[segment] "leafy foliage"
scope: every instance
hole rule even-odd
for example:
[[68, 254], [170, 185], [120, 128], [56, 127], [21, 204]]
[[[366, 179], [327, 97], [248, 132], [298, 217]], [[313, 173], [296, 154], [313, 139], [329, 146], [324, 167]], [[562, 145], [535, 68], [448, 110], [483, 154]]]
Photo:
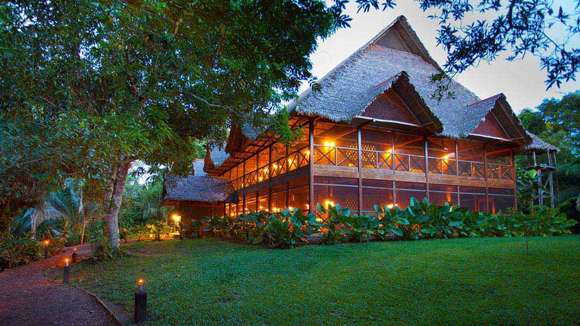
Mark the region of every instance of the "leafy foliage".
[[38, 241], [35, 241], [28, 238], [17, 237], [8, 232], [0, 234], [0, 270], [13, 267], [19, 265], [23, 265], [40, 258], [40, 245]]
[[421, 202], [412, 197], [409, 206], [405, 209], [375, 205], [375, 215], [352, 215], [350, 209], [342, 207], [338, 204], [325, 207], [318, 205], [319, 216], [324, 217], [320, 223], [313, 214], [303, 214], [301, 210], [286, 210], [278, 214], [271, 214], [260, 212], [242, 215], [235, 218], [221, 217], [208, 217], [205, 222], [213, 236], [242, 241], [253, 244], [261, 244], [274, 248], [289, 248], [308, 243], [308, 236], [322, 232], [323, 243], [330, 244], [352, 241], [359, 242], [367, 242], [373, 240], [410, 240], [463, 237], [480, 237], [543, 236], [569, 234], [576, 221], [569, 219], [557, 209], [545, 207], [534, 207], [529, 214], [518, 212], [506, 212], [497, 215], [481, 212], [475, 212], [448, 204], [438, 205], [431, 203], [426, 199]]
[[[557, 155], [557, 167], [556, 176], [558, 180], [558, 197], [561, 202], [577, 197], [580, 192], [580, 112], [580, 92], [566, 94], [561, 100], [553, 99], [547, 99], [535, 109], [525, 109], [518, 115], [524, 127], [547, 142], [557, 146], [560, 150]], [[529, 174], [535, 172], [528, 172], [522, 169], [518, 173], [518, 185], [520, 189], [520, 196], [524, 197], [524, 204], [529, 201], [529, 196], [535, 189], [534, 176]], [[520, 159], [520, 166], [526, 164]]]

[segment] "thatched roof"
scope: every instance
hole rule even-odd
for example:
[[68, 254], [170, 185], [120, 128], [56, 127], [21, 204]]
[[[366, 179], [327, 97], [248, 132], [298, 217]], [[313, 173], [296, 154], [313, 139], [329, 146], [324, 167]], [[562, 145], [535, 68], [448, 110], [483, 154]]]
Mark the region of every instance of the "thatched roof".
[[524, 144], [528, 144], [532, 141], [520, 121], [511, 108], [504, 94], [501, 93], [496, 95], [469, 105], [465, 108], [459, 114], [462, 118], [465, 131], [468, 134], [474, 131], [486, 118], [492, 112], [502, 118], [502, 124], [509, 128], [504, 129], [512, 139]]
[[404, 97], [411, 110], [413, 110], [415, 116], [420, 124], [425, 127], [432, 125], [434, 126], [429, 128], [438, 132], [442, 131], [442, 123], [433, 113], [426, 104], [422, 97], [417, 92], [414, 86], [410, 83], [409, 75], [403, 71], [396, 75], [382, 82], [368, 90], [366, 94], [362, 94], [361, 97], [366, 103], [361, 111], [356, 116], [366, 116], [367, 110], [377, 99], [380, 96], [389, 90], [394, 90], [399, 94]]
[[169, 175], [165, 177], [163, 197], [164, 201], [184, 201], [207, 202], [223, 202], [227, 200], [232, 191], [230, 184], [225, 180], [216, 177], [204, 175], [200, 176], [192, 175], [184, 177]]
[[445, 96], [440, 99], [436, 98], [438, 83], [432, 80], [433, 75], [441, 73], [441, 69], [428, 54], [404, 16], [400, 16], [390, 25], [369, 42], [344, 61], [319, 81], [320, 91], [314, 91], [310, 89], [304, 92], [298, 100], [290, 105], [292, 113], [310, 116], [318, 116], [337, 122], [349, 122], [360, 114], [368, 104], [368, 93], [376, 86], [404, 72], [418, 94], [432, 112], [443, 124], [443, 135], [454, 137], [462, 137], [467, 135], [468, 127], [464, 126], [461, 118], [457, 113], [472, 103], [479, 101], [477, 96], [455, 81], [447, 79], [443, 80], [452, 96]]
[[528, 135], [532, 140], [532, 142], [528, 145], [524, 148], [528, 151], [559, 151], [559, 148], [544, 141], [536, 135], [528, 131], [527, 133]]
[[208, 171], [220, 166], [225, 161], [229, 158], [229, 154], [223, 149], [216, 147], [211, 148], [207, 148], [206, 155], [204, 159], [204, 166], [203, 171], [207, 172]]
[[[429, 132], [452, 138], [466, 138], [492, 113], [496, 116], [512, 141], [524, 145], [532, 143], [532, 137], [528, 135], [502, 93], [482, 100], [469, 90], [457, 82], [446, 77], [436, 83], [433, 79], [435, 75], [442, 73], [442, 69], [430, 55], [403, 15], [398, 18], [367, 43], [333, 69], [317, 83], [316, 90], [309, 88], [295, 101], [289, 105], [290, 113], [295, 117], [318, 117], [336, 122], [350, 123], [354, 120], [370, 120], [366, 110], [382, 95], [394, 90], [401, 98], [419, 121], [418, 125]], [[247, 125], [232, 127], [225, 151], [213, 150], [208, 154], [206, 169], [211, 174], [219, 174], [219, 169], [227, 168], [244, 157], [240, 153], [250, 144], [261, 137], [260, 132]], [[441, 92], [440, 87], [445, 87], [445, 92], [452, 95], [434, 96]]]

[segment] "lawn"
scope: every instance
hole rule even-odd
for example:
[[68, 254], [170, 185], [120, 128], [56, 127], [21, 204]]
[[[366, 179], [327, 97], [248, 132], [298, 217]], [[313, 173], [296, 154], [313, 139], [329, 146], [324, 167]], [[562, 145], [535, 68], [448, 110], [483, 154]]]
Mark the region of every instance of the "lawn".
[[149, 294], [150, 324], [265, 325], [409, 324], [575, 324], [580, 318], [580, 236], [546, 238], [531, 238], [527, 256], [524, 242], [518, 238], [493, 238], [371, 243], [328, 246], [308, 246], [290, 250], [275, 250], [214, 240], [193, 240], [134, 243], [124, 248], [140, 255], [98, 263], [84, 262], [73, 267], [74, 283], [90, 290], [109, 301], [122, 304], [131, 311], [134, 286], [136, 277], [145, 277]]

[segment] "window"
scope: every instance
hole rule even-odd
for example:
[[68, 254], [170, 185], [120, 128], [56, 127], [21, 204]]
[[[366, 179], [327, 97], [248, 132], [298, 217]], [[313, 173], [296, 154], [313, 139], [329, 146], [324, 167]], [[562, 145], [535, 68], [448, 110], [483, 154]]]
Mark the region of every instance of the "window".
[[458, 203], [458, 194], [457, 190], [458, 190], [457, 186], [451, 185], [445, 185], [429, 184], [429, 198], [431, 202], [438, 205], [442, 205], [446, 203], [457, 205]]
[[461, 207], [469, 209], [475, 211], [486, 211], [485, 196], [485, 188], [479, 187], [459, 187], [460, 205]]
[[396, 188], [395, 192], [396, 196], [396, 205], [401, 208], [407, 208], [412, 197], [421, 202], [426, 196], [426, 184], [420, 183], [406, 182], [402, 182], [396, 181]]
[[505, 211], [514, 208], [514, 190], [507, 188], [488, 188], [489, 200], [489, 211], [492, 213], [498, 213], [501, 211]]
[[374, 205], [387, 206], [394, 205], [393, 182], [385, 180], [372, 180], [368, 179], [363, 181], [363, 195], [362, 214], [369, 214], [374, 213]]

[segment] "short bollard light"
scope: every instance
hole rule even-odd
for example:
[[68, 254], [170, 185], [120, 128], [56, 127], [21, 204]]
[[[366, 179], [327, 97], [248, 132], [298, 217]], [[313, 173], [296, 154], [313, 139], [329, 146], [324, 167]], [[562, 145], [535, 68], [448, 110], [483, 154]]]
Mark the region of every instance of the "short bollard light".
[[65, 284], [69, 284], [70, 276], [70, 262], [69, 258], [65, 258], [65, 264], [63, 272], [63, 283]]
[[75, 248], [74, 247], [73, 252], [71, 256], [72, 262], [73, 264], [77, 263], [77, 258], [78, 260], [77, 253], [77, 248]]
[[137, 281], [137, 288], [135, 293], [134, 314], [134, 323], [140, 323], [146, 321], [147, 309], [147, 294], [144, 288], [144, 279], [140, 278]]
[[48, 249], [50, 242], [48, 239], [44, 239], [46, 240], [43, 240], [44, 254], [44, 258], [47, 259], [48, 257]]

